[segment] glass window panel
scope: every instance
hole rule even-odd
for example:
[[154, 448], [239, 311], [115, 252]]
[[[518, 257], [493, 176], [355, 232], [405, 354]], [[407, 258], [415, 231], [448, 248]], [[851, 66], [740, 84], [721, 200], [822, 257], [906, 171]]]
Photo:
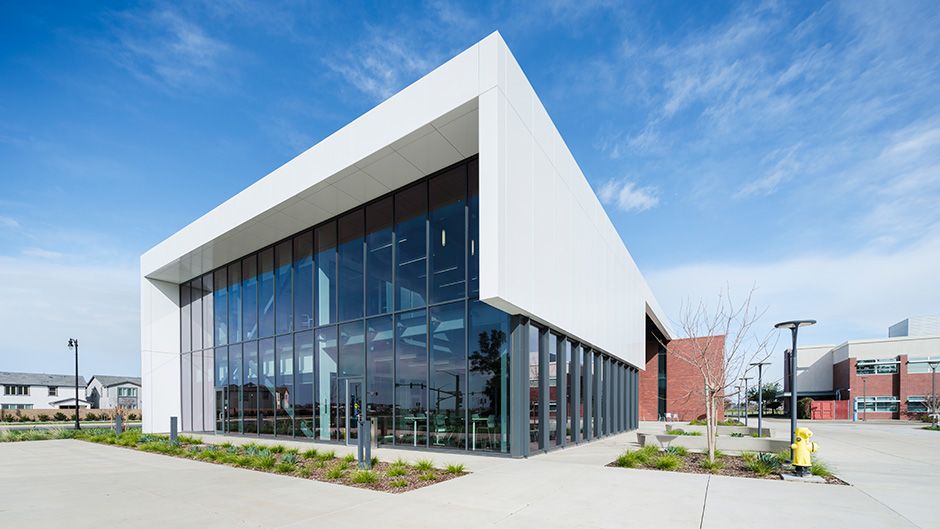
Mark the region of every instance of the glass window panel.
[[334, 221], [317, 228], [315, 242], [317, 250], [316, 261], [317, 276], [316, 281], [316, 318], [320, 326], [337, 322], [336, 313], [336, 221]]
[[510, 319], [507, 314], [481, 301], [471, 301], [469, 307], [469, 401], [471, 427], [470, 449], [507, 453], [509, 449], [509, 354]]
[[530, 450], [535, 451], [541, 447], [541, 429], [539, 413], [540, 399], [540, 353], [539, 349], [540, 341], [540, 332], [537, 326], [531, 324], [528, 326], [529, 332], [529, 426]]
[[213, 274], [209, 273], [202, 276], [202, 304], [203, 318], [202, 322], [203, 334], [203, 339], [202, 348], [209, 348], [213, 346], [214, 342], [214, 328], [213, 319], [214, 315], [213, 306]]
[[466, 352], [465, 317], [465, 306], [464, 301], [430, 308], [431, 345], [430, 356], [430, 443], [431, 447], [466, 448], [466, 412], [465, 397], [467, 357]]
[[367, 382], [366, 416], [372, 420], [376, 434], [375, 442], [381, 445], [393, 444], [393, 404], [394, 382], [393, 374], [394, 352], [394, 328], [391, 316], [381, 316], [368, 320], [366, 333], [367, 341]]
[[550, 447], [558, 444], [558, 438], [557, 434], [558, 430], [557, 417], [558, 396], [557, 391], [558, 357], [557, 340], [554, 335], [549, 334], [548, 339], [548, 379], [549, 383], [548, 424], [546, 426], [548, 430]]
[[469, 238], [468, 245], [468, 266], [469, 288], [468, 296], [473, 297], [479, 295], [479, 196], [478, 159], [475, 159], [468, 164], [468, 179], [469, 197], [468, 202], [469, 217], [468, 234]]
[[466, 293], [465, 272], [466, 246], [465, 222], [466, 182], [466, 165], [461, 165], [429, 180], [431, 252], [430, 258], [431, 282], [430, 303], [437, 303], [464, 297]]
[[572, 395], [573, 385], [572, 376], [574, 368], [574, 362], [571, 350], [572, 344], [566, 340], [562, 340], [559, 345], [560, 355], [559, 362], [565, 365], [565, 403], [565, 413], [566, 418], [565, 431], [565, 441], [570, 444], [572, 440], [572, 434], [573, 430], [572, 423], [574, 421], [572, 404], [573, 406]]
[[400, 445], [423, 446], [427, 443], [427, 325], [425, 310], [418, 310], [399, 314], [396, 319], [396, 390], [395, 409], [396, 421], [395, 442]]
[[229, 372], [228, 403], [226, 414], [228, 422], [226, 430], [230, 432], [240, 433], [244, 431], [242, 423], [242, 413], [244, 398], [242, 391], [243, 387], [242, 372], [242, 345], [239, 344], [228, 347], [228, 368]]
[[228, 385], [228, 353], [226, 348], [222, 347], [220, 348], [216, 348], [216, 353], [214, 356], [215, 368], [214, 385], [217, 387], [222, 387]]
[[274, 252], [274, 248], [269, 248], [259, 253], [259, 324], [261, 337], [266, 337], [274, 335], [275, 331], [275, 285]]
[[242, 275], [240, 262], [232, 263], [228, 268], [228, 325], [229, 343], [236, 343], [242, 341], [242, 308], [241, 287]]
[[203, 317], [202, 308], [202, 282], [201, 278], [196, 278], [190, 282], [191, 302], [191, 318], [192, 324], [191, 328], [192, 334], [192, 339], [191, 343], [193, 351], [202, 349], [203, 343], [202, 318]]
[[242, 430], [246, 433], [258, 433], [259, 399], [260, 392], [259, 388], [258, 341], [244, 342], [243, 349], [243, 372], [244, 376], [243, 405], [242, 404], [244, 426]]
[[203, 431], [204, 416], [203, 411], [204, 397], [203, 382], [204, 378], [203, 373], [203, 351], [197, 351], [192, 354], [192, 400], [193, 404], [192, 421], [192, 431]]
[[275, 344], [273, 338], [261, 340], [259, 344], [259, 364], [260, 368], [259, 379], [259, 390], [260, 434], [274, 434], [275, 408], [277, 402], [275, 372]]
[[426, 181], [399, 192], [395, 196], [395, 211], [396, 225], [395, 229], [396, 247], [395, 255], [397, 272], [396, 277], [397, 292], [396, 309], [401, 310], [425, 306], [426, 280], [427, 269], [426, 256], [426, 245], [427, 186]]
[[214, 272], [214, 285], [213, 298], [214, 320], [215, 342], [216, 346], [226, 345], [228, 342], [228, 321], [227, 292], [227, 269], [223, 268]]
[[363, 317], [364, 292], [363, 288], [364, 274], [364, 210], [360, 209], [344, 216], [338, 220], [338, 308], [339, 322]]
[[186, 353], [181, 355], [181, 379], [180, 377], [182, 391], [181, 404], [181, 431], [192, 431], [192, 410], [193, 406], [192, 397], [192, 353]]
[[292, 398], [294, 391], [294, 368], [293, 345], [293, 336], [285, 335], [276, 338], [276, 361], [277, 365], [276, 382], [276, 435], [294, 436], [294, 410]]
[[203, 431], [214, 431], [218, 424], [216, 418], [216, 414], [219, 410], [216, 405], [216, 393], [214, 385], [214, 349], [207, 349], [203, 351], [203, 368], [202, 372], [203, 376], [203, 400], [204, 404]]
[[313, 314], [313, 235], [311, 230], [294, 238], [294, 249], [293, 253], [294, 265], [293, 291], [294, 307], [294, 329], [299, 330], [311, 329], [314, 323]]
[[190, 285], [188, 282], [180, 285], [181, 328], [181, 352], [190, 352], [192, 349], [192, 331], [190, 291]]
[[317, 409], [319, 432], [318, 438], [322, 440], [339, 439], [339, 434], [338, 424], [334, 420], [339, 410], [336, 404], [338, 356], [336, 334], [336, 327], [331, 326], [317, 329], [317, 386], [318, 390]]
[[275, 246], [275, 266], [276, 294], [275, 298], [276, 306], [276, 333], [281, 335], [293, 331], [292, 269], [292, 241], [285, 241]]
[[295, 425], [295, 435], [301, 437], [314, 438], [316, 429], [314, 419], [314, 379], [315, 367], [313, 337], [313, 331], [307, 331], [294, 334], [295, 376], [295, 392], [293, 396]]
[[253, 340], [258, 339], [258, 293], [257, 264], [256, 255], [252, 255], [242, 261], [242, 305], [244, 341]]
[[367, 310], [367, 316], [392, 312], [392, 302], [394, 289], [392, 281], [393, 258], [392, 251], [393, 242], [392, 237], [393, 205], [392, 197], [388, 197], [366, 207], [367, 278], [366, 282]]
[[363, 321], [359, 321], [342, 325], [339, 328], [339, 342], [340, 346], [339, 355], [339, 378], [362, 377], [364, 374], [364, 368], [365, 364], [364, 353]]

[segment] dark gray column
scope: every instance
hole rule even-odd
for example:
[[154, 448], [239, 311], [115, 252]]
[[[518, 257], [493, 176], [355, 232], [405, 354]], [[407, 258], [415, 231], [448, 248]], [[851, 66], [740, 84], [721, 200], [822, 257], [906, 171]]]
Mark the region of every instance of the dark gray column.
[[622, 398], [623, 394], [622, 373], [622, 364], [618, 362], [614, 362], [614, 380], [615, 384], [614, 397], [615, 433], [620, 433], [622, 430], [622, 413], [623, 409]]
[[528, 331], [527, 326], [520, 317], [513, 317], [511, 323], [510, 364], [510, 430], [509, 434], [510, 448], [510, 454], [514, 457], [523, 457], [528, 455], [529, 443], [528, 435], [529, 421], [529, 407], [528, 352]]
[[631, 374], [632, 376], [632, 384], [631, 392], [632, 402], [631, 406], [632, 414], [632, 429], [637, 429], [639, 417], [638, 412], [639, 401], [638, 388], [638, 369], [633, 369]]
[[605, 407], [605, 416], [604, 429], [605, 435], [609, 435], [613, 433], [613, 425], [614, 421], [612, 412], [613, 388], [612, 365], [610, 357], [605, 357], [604, 367], [605, 371]]
[[584, 440], [591, 441], [594, 437], [593, 418], [594, 420], [594, 385], [593, 381], [594, 363], [594, 357], [593, 352], [589, 349], [585, 347], [584, 352], [583, 381], [584, 387]]
[[567, 374], [569, 365], [570, 353], [568, 349], [569, 343], [562, 337], [551, 337], [556, 340], [557, 363], [556, 370], [557, 377], [556, 400], [556, 438], [558, 446], [564, 446], [566, 443], [567, 429], [568, 425], [567, 418]]
[[620, 432], [625, 431], [627, 428], [626, 416], [627, 410], [627, 366], [621, 363], [620, 370], [620, 379], [621, 383], [620, 402], [621, 406], [620, 421]]
[[546, 330], [539, 329], [539, 334], [539, 402], [538, 406], [539, 420], [540, 449], [546, 450], [550, 448], [549, 435], [549, 405], [550, 399], [549, 346], [548, 341], [552, 335]]
[[571, 372], [571, 380], [572, 384], [571, 393], [571, 415], [570, 419], [572, 432], [572, 443], [579, 443], [581, 440], [581, 433], [580, 428], [582, 419], [581, 412], [581, 400], [580, 396], [581, 386], [581, 375], [582, 371], [581, 366], [581, 345], [570, 344], [570, 354], [572, 359]]
[[594, 414], [595, 420], [594, 437], [602, 437], [604, 434], [603, 398], [603, 359], [599, 353], [594, 353], [593, 377], [594, 393]]

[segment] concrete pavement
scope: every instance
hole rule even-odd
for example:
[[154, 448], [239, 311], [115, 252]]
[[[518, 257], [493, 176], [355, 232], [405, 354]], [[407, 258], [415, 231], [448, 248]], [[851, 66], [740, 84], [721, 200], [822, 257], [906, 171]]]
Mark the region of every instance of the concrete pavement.
[[[635, 440], [632, 433], [523, 460], [383, 449], [376, 454], [386, 460], [400, 456], [413, 460], [431, 455], [440, 463], [462, 461], [473, 474], [404, 494], [394, 495], [128, 450], [78, 441], [43, 441], [0, 444], [0, 526], [58, 527], [67, 519], [70, 527], [99, 527], [103, 517], [119, 527], [315, 527], [362, 527], [364, 523], [407, 528], [441, 527], [596, 528], [648, 527], [667, 528], [708, 528], [797, 524], [803, 528], [871, 528], [940, 527], [907, 502], [929, 504], [937, 492], [936, 486], [899, 492], [907, 484], [923, 485], [937, 472], [934, 466], [919, 465], [926, 474], [916, 478], [892, 478], [894, 460], [864, 461], [867, 453], [888, 450], [894, 437], [919, 439], [917, 434], [888, 427], [860, 436], [847, 435], [842, 427], [811, 425], [823, 447], [823, 455], [850, 480], [859, 479], [863, 486], [846, 487], [603, 467]], [[797, 519], [788, 515], [793, 504], [802, 506]]]

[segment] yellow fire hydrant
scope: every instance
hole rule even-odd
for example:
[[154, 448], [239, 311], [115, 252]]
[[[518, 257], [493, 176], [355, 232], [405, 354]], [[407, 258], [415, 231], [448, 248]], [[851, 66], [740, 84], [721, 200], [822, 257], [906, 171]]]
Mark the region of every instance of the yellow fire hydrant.
[[812, 465], [812, 458], [811, 454], [817, 452], [818, 448], [817, 443], [809, 441], [813, 434], [808, 428], [800, 427], [795, 430], [795, 441], [791, 446], [793, 453], [793, 466], [798, 476], [805, 476], [807, 471]]

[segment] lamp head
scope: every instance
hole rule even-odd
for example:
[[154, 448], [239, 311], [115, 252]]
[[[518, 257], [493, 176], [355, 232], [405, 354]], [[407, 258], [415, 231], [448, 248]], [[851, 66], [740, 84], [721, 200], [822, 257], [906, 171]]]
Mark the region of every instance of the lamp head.
[[932, 359], [927, 362], [928, 366], [933, 370], [937, 369], [938, 365], [940, 365], [940, 359]]
[[70, 351], [74, 349], [78, 344], [78, 340], [73, 338], [69, 338], [68, 345], [68, 347]]
[[791, 321], [787, 321], [778, 323], [774, 327], [779, 329], [783, 328], [790, 329], [794, 329], [805, 326], [810, 326], [816, 324], [816, 320], [795, 320]]

